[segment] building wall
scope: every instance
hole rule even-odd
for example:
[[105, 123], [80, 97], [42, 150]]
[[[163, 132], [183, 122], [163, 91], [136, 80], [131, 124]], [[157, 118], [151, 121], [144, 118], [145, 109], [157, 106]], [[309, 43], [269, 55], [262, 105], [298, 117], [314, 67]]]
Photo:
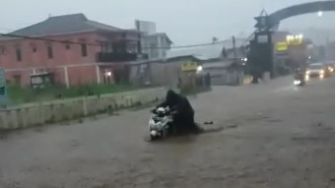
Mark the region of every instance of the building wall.
[[159, 53], [159, 58], [165, 58], [166, 56], [167, 49], [168, 51], [170, 48], [170, 44], [165, 37], [161, 36], [158, 38], [159, 44], [159, 50], [158, 55]]
[[[18, 39], [6, 41], [0, 41], [0, 67], [4, 68], [6, 72], [6, 79], [10, 82], [26, 86], [30, 84], [30, 75], [35, 73], [44, 72], [52, 72], [56, 83], [65, 85], [66, 78], [65, 77], [64, 67], [66, 66], [68, 71], [68, 78], [70, 85], [75, 85], [89, 83], [97, 83], [96, 64], [96, 54], [101, 51], [102, 47], [100, 42], [105, 41], [111, 42], [113, 40], [119, 40], [118, 36], [115, 38], [102, 35], [98, 33], [83, 33], [81, 34], [63, 36], [49, 37], [47, 38], [50, 39], [65, 41], [80, 42], [87, 43], [86, 47], [87, 51], [86, 56], [83, 56], [81, 46], [80, 44], [63, 43], [59, 42], [25, 39]], [[48, 46], [51, 46], [52, 50], [52, 57], [48, 58]], [[18, 59], [17, 54], [17, 50], [20, 50], [21, 56], [21, 60]], [[101, 79], [103, 79], [101, 74]]]
[[168, 87], [173, 88], [177, 87], [178, 83], [178, 80], [181, 76], [181, 65], [179, 65], [183, 62], [170, 62], [154, 61], [150, 61], [152, 62], [147, 62], [139, 64], [136, 64], [130, 65], [130, 76], [129, 78], [131, 82], [132, 83], [136, 85], [147, 85], [147, 84], [160, 86], [164, 86]]
[[[17, 40], [0, 41], [0, 46], [5, 48], [3, 53], [1, 53], [0, 58], [0, 65], [6, 68], [15, 68], [32, 67], [45, 66], [52, 67], [56, 65], [74, 64], [81, 63], [94, 62], [95, 58], [95, 53], [100, 49], [100, 45], [87, 45], [87, 56], [82, 56], [81, 51], [81, 46], [78, 44], [69, 44], [70, 49], [66, 49], [66, 44], [59, 42], [37, 40], [25, 39], [15, 39]], [[97, 35], [94, 33], [84, 33], [82, 34], [70, 35], [66, 36], [48, 37], [48, 39], [60, 40], [78, 42], [91, 43], [96, 43]], [[18, 61], [16, 57], [16, 52], [17, 48], [21, 50], [21, 61]], [[53, 57], [51, 58], [48, 57], [48, 52], [47, 47], [50, 45], [52, 48]], [[36, 47], [36, 52], [32, 51]]]
[[147, 63], [135, 64], [130, 65], [130, 72], [129, 79], [132, 84], [141, 86], [151, 84], [149, 85], [153, 84], [151, 72], [151, 63], [153, 62], [145, 62]]
[[232, 70], [224, 67], [220, 68], [220, 67], [218, 68], [213, 68], [209, 69], [205, 68], [204, 71], [210, 74], [211, 80], [211, 84], [214, 85], [239, 85], [243, 84], [244, 74], [242, 71], [236, 70]]
[[[97, 40], [100, 39], [98, 34], [94, 33], [83, 33], [74, 35], [47, 37], [49, 39], [88, 43], [86, 46], [86, 57], [82, 52], [82, 46], [78, 44], [65, 43], [49, 41], [25, 39], [19, 39], [4, 41], [0, 41], [0, 67], [4, 68], [6, 72], [6, 79], [11, 82], [16, 82], [22, 85], [30, 85], [30, 75], [36, 73], [46, 71], [54, 74], [55, 82], [59, 84], [65, 84], [64, 66], [70, 65], [74, 67], [68, 68], [69, 80], [70, 84], [89, 83], [96, 81], [95, 60], [96, 53], [101, 50], [101, 46], [97, 44]], [[52, 53], [52, 57], [48, 57], [48, 46], [51, 46]], [[78, 66], [83, 64], [92, 64], [92, 66]], [[18, 53], [21, 53], [21, 60], [18, 59]], [[21, 81], [17, 81], [19, 77]]]
[[230, 60], [221, 60], [219, 61], [209, 62], [203, 64], [203, 71], [210, 74], [211, 80], [211, 84], [214, 85], [239, 85], [243, 84], [244, 75], [244, 71], [242, 69], [238, 68], [234, 68], [230, 65], [232, 65], [232, 61]]
[[179, 78], [180, 78], [182, 73], [181, 68], [181, 63], [183, 62], [177, 61], [175, 62], [157, 63], [153, 63], [149, 66], [151, 66], [151, 75], [153, 83], [157, 85], [161, 85], [166, 86], [170, 88], [175, 88], [178, 86]]
[[158, 59], [165, 58], [167, 50], [169, 50], [170, 46], [170, 44], [167, 40], [164, 35], [150, 35], [148, 36], [144, 36], [142, 43], [143, 53], [148, 54], [148, 58], [151, 59]]
[[94, 66], [84, 66], [82, 67], [72, 67], [68, 68], [68, 72], [70, 85], [80, 85], [89, 84], [93, 84], [97, 83], [96, 67]]
[[140, 40], [137, 32], [131, 31], [127, 32], [126, 30], [125, 32], [113, 33], [109, 33], [103, 32], [97, 33], [95, 42], [97, 42], [102, 52], [116, 52], [116, 48], [119, 47], [124, 47], [122, 44], [125, 44], [125, 49], [128, 52], [137, 52], [138, 50], [138, 41]]

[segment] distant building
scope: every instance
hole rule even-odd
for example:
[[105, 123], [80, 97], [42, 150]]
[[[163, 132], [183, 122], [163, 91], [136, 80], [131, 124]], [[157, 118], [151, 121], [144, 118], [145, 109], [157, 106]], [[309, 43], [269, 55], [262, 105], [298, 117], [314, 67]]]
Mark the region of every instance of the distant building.
[[216, 41], [211, 44], [201, 45], [197, 45], [193, 47], [179, 48], [174, 48], [168, 51], [167, 50], [167, 54], [166, 58], [171, 58], [181, 56], [188, 56], [190, 55], [195, 56], [201, 59], [207, 60], [216, 59], [232, 59], [236, 57], [237, 58], [245, 56], [245, 52], [244, 47], [246, 40], [244, 39], [237, 39], [235, 40], [236, 46], [235, 51], [233, 45], [233, 44], [231, 39], [223, 41], [217, 42]]
[[157, 33], [156, 31], [156, 27], [155, 23], [146, 21], [142, 21], [136, 20], [136, 22], [135, 22], [137, 30], [141, 33], [141, 37], [140, 44], [142, 54], [146, 54], [146, 55], [149, 60], [156, 59], [161, 59], [166, 57], [166, 52], [170, 49], [172, 42], [166, 33]]
[[1, 37], [0, 38], [0, 67], [4, 68], [6, 72], [6, 78], [8, 82], [26, 86], [32, 84], [38, 84], [45, 81], [68, 86], [93, 83], [100, 83], [104, 82], [113, 83], [122, 80], [128, 69], [124, 66], [125, 62], [136, 60], [139, 54], [137, 46], [139, 41], [139, 33], [135, 30], [128, 30], [119, 28], [90, 20], [82, 14], [67, 15], [51, 17], [41, 22], [18, 30]]
[[245, 49], [244, 45], [246, 41], [245, 39], [235, 39], [235, 49], [233, 46], [232, 40], [227, 40], [219, 42], [215, 41], [211, 44], [185, 48], [171, 49], [167, 54], [167, 60], [171, 61], [180, 57], [192, 57], [202, 64], [204, 71], [210, 74], [211, 80], [212, 85], [237, 85], [242, 84], [244, 75], [243, 70], [243, 66], [246, 65], [245, 54]]
[[285, 31], [277, 31], [272, 34], [272, 39], [274, 52], [273, 57], [273, 72], [275, 76], [287, 74], [293, 69], [300, 67], [305, 66], [309, 59], [314, 58], [313, 51], [313, 45], [312, 41], [308, 38], [301, 34], [295, 34]]
[[[137, 62], [131, 66], [131, 76], [130, 78], [131, 82], [140, 85], [163, 85], [174, 89], [179, 83], [179, 79], [186, 75], [183, 70], [183, 66], [191, 63], [203, 67], [204, 73], [209, 73], [211, 78], [211, 83], [215, 85], [238, 85], [243, 83], [244, 73], [240, 63], [244, 60], [244, 53], [241, 47], [246, 40], [236, 40], [237, 48], [235, 53], [237, 59], [234, 59], [234, 51], [232, 48], [232, 42], [220, 42], [209, 45], [175, 49], [172, 49], [168, 51], [165, 59], [160, 59]], [[238, 62], [238, 67], [234, 62]]]
[[166, 57], [166, 54], [168, 50], [169, 50], [172, 43], [172, 42], [169, 38], [165, 33], [154, 33], [156, 34], [145, 35], [143, 36], [142, 53], [143, 53], [148, 55], [148, 59], [161, 59]]

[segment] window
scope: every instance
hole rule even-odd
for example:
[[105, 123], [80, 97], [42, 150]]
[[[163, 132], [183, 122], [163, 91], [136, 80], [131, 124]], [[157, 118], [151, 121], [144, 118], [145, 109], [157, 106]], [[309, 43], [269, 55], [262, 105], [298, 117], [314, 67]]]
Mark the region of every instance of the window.
[[0, 86], [0, 96], [4, 96], [5, 94], [5, 87], [4, 86]]
[[66, 43], [65, 46], [66, 50], [72, 49], [71, 48], [71, 47], [70, 43]]
[[107, 46], [105, 42], [98, 42], [100, 43], [101, 51], [102, 52], [106, 52], [107, 50]]
[[20, 48], [16, 48], [16, 58], [19, 63], [22, 59], [21, 50]]
[[51, 59], [53, 58], [53, 52], [52, 47], [53, 46], [49, 45], [47, 47], [48, 58]]
[[113, 52], [113, 43], [108, 43], [107, 46], [108, 44], [107, 51], [108, 52]]
[[5, 46], [0, 46], [0, 55], [5, 55], [6, 50]]
[[35, 53], [37, 52], [37, 48], [35, 44], [33, 43], [30, 44], [30, 45], [32, 49], [32, 52]]
[[100, 42], [101, 50], [101, 52], [108, 53], [113, 52], [114, 51], [113, 47], [113, 43], [105, 42]]
[[83, 44], [85, 43], [81, 44], [81, 53], [83, 57], [87, 56], [87, 44]]

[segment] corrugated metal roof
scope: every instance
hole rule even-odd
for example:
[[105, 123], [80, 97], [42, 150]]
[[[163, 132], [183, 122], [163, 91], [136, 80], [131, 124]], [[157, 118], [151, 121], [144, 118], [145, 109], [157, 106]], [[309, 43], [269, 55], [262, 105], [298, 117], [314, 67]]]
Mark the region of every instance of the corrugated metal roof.
[[232, 61], [228, 60], [224, 61], [220, 61], [208, 63], [205, 63], [202, 65], [204, 69], [212, 69], [221, 68], [225, 68], [229, 67], [232, 63]]
[[[199, 58], [197, 59], [205, 60], [218, 58], [222, 57], [223, 49], [227, 50], [232, 49], [232, 41], [230, 40], [225, 40], [227, 41], [220, 42], [216, 42], [212, 44], [203, 45], [192, 47], [180, 48], [176, 48], [172, 47], [172, 49], [168, 51], [167, 52], [167, 58], [179, 57], [180, 56], [193, 56]], [[236, 39], [236, 46], [237, 48], [243, 45], [246, 40], [244, 39]]]

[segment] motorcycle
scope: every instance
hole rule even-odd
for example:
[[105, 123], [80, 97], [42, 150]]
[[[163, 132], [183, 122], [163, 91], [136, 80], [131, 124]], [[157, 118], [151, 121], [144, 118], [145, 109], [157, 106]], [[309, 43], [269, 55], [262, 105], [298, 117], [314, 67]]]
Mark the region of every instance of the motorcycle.
[[166, 137], [168, 135], [170, 126], [172, 126], [173, 120], [172, 114], [169, 108], [170, 107], [162, 108], [164, 107], [160, 107], [153, 110], [152, 111], [152, 115], [149, 121], [149, 129], [150, 139], [153, 140], [154, 140]]
[[300, 74], [298, 74], [294, 76], [294, 79], [293, 84], [296, 86], [304, 86], [306, 82], [304, 76]]
[[303, 80], [299, 79], [294, 79], [293, 84], [296, 86], [304, 86], [305, 84], [305, 82]]

